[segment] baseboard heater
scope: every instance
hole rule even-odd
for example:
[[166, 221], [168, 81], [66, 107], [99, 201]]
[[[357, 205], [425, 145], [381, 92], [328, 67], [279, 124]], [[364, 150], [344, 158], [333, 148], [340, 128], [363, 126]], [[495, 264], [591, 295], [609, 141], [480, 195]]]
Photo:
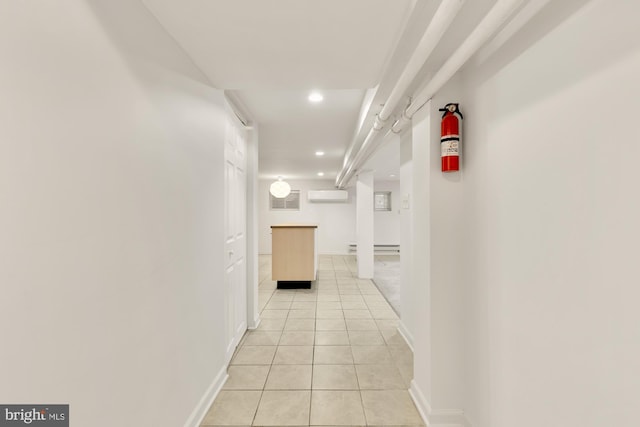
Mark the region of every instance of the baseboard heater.
[[[374, 244], [374, 251], [387, 251], [400, 252], [400, 245], [398, 244]], [[351, 243], [350, 242], [349, 247], [350, 252], [356, 251], [357, 249], [357, 244], [355, 243]]]

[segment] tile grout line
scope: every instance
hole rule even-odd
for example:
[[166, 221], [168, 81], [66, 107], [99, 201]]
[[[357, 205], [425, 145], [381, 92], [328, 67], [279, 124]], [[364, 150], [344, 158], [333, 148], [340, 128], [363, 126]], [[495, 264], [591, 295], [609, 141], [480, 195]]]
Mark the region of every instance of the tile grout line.
[[[311, 424], [311, 418], [313, 399], [313, 382], [315, 367], [314, 363], [315, 359], [315, 345], [317, 322], [317, 308], [318, 302], [316, 297], [315, 309], [314, 316], [314, 327], [313, 336], [314, 338], [312, 348], [311, 373], [310, 391], [309, 408], [308, 423], [310, 427]], [[315, 285], [319, 286], [319, 282]], [[319, 287], [316, 291], [317, 292], [319, 291]]]
[[[264, 390], [265, 385], [269, 375], [270, 367], [269, 366], [269, 371], [267, 372], [267, 376], [261, 390], [260, 391], [260, 398], [258, 399], [258, 403], [255, 410], [251, 421], [251, 425], [253, 425], [261, 401]], [[261, 315], [263, 313], [266, 307], [274, 296], [275, 292], [272, 290], [271, 294], [260, 312]], [[244, 346], [244, 342], [242, 345]]]
[[[269, 375], [271, 371], [271, 367], [273, 366], [273, 359], [275, 358], [275, 354], [277, 350], [277, 345], [276, 347], [276, 351], [274, 351], [274, 354], [270, 364], [269, 365], [269, 369], [267, 373], [267, 377], [265, 378], [265, 382], [262, 387], [262, 390], [260, 390], [260, 397], [252, 418], [251, 423], [252, 427], [255, 423], [255, 418], [256, 420], [258, 410], [262, 401], [262, 397], [263, 397], [267, 381], [268, 381]], [[274, 288], [271, 294], [264, 307], [260, 312], [261, 315], [265, 310], [267, 306], [271, 301], [276, 293]]]
[[[362, 412], [365, 423], [365, 425], [369, 425], [367, 418], [364, 404], [364, 400], [362, 396], [362, 390], [358, 373], [355, 362], [355, 357], [353, 354], [353, 345], [350, 346], [354, 364], [354, 369], [358, 386], [358, 394], [360, 398], [360, 402], [362, 406]], [[358, 285], [358, 291], [364, 302], [364, 297], [363, 297], [360, 289]], [[345, 322], [346, 324], [346, 320], [345, 318]]]

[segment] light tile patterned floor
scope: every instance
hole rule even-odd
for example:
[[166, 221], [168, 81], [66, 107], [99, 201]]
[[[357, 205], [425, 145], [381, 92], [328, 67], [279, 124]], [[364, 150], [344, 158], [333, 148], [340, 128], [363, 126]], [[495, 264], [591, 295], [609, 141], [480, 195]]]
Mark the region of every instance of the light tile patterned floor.
[[413, 354], [397, 331], [398, 321], [397, 316], [371, 281], [357, 279], [355, 256], [320, 256], [319, 277], [310, 290], [276, 290], [276, 283], [270, 280], [271, 256], [260, 256], [260, 297], [261, 323], [258, 329], [245, 335], [228, 369], [229, 379], [200, 426], [424, 426], [407, 390], [413, 375]]

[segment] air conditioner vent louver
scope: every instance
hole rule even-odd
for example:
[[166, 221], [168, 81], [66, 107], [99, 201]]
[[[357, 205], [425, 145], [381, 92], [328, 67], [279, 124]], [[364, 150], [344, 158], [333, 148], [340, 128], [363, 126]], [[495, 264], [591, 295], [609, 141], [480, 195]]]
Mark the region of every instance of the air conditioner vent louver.
[[344, 202], [348, 201], [348, 192], [345, 190], [308, 190], [308, 200], [311, 202]]

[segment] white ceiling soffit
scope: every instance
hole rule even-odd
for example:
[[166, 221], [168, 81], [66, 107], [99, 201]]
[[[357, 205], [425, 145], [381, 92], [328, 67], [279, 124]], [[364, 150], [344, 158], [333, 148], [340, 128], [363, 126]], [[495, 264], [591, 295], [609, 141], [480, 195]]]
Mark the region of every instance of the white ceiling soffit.
[[399, 180], [400, 166], [400, 137], [394, 134], [367, 162], [363, 169], [364, 170], [370, 170], [374, 171], [374, 181], [392, 181]]
[[214, 86], [224, 89], [365, 89], [377, 85], [416, 0], [200, 0], [143, 0], [143, 2], [208, 77]]
[[[358, 113], [365, 91], [357, 90], [330, 90], [322, 91], [324, 99], [321, 103], [313, 104], [308, 101], [309, 91], [284, 90], [274, 91], [235, 91], [260, 125], [259, 174], [260, 178], [274, 178], [280, 175], [290, 179], [334, 179], [341, 167], [345, 148], [352, 137]], [[317, 150], [326, 153], [321, 158], [314, 155]], [[324, 177], [318, 177], [317, 172], [324, 172]]]

